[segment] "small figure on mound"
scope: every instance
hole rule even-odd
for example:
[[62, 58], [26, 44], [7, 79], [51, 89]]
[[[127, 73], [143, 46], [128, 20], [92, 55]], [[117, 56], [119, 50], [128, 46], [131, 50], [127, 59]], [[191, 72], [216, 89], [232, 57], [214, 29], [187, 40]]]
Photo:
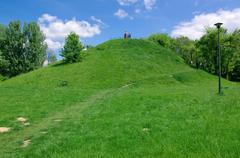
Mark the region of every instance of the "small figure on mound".
[[124, 35], [124, 39], [131, 39], [131, 33], [130, 33], [126, 31], [125, 31]]
[[128, 39], [131, 39], [131, 33], [128, 34]]
[[129, 34], [126, 30], [124, 34], [124, 39], [128, 39]]

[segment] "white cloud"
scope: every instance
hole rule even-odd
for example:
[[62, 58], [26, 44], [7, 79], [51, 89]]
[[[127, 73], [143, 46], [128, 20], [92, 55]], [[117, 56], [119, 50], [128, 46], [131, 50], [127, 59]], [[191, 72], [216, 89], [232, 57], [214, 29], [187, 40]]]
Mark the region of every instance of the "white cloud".
[[[118, 3], [123, 6], [127, 6], [134, 5], [135, 7], [138, 6], [139, 8], [140, 3], [142, 3], [146, 10], [151, 10], [155, 7], [157, 0], [117, 0]], [[137, 9], [136, 8], [135, 13], [139, 14], [140, 13], [139, 11], [141, 10]]]
[[133, 11], [137, 14], [140, 14], [141, 13], [141, 9], [135, 9], [135, 11]]
[[52, 16], [48, 14], [44, 14], [38, 19], [39, 23], [44, 23], [45, 21], [50, 22], [58, 20], [57, 19], [57, 17], [56, 16]]
[[128, 5], [134, 4], [138, 2], [140, 0], [117, 0], [119, 4], [124, 6], [125, 4], [125, 6]]
[[144, 0], [144, 4], [146, 9], [148, 10], [152, 10], [153, 8], [156, 4], [156, 0]]
[[214, 13], [210, 13], [206, 14], [205, 13], [198, 15], [195, 16], [192, 20], [184, 22], [182, 22], [176, 26], [174, 28], [172, 32], [171, 31], [171, 36], [175, 37], [182, 36], [186, 36], [190, 38], [191, 39], [198, 39], [204, 35], [206, 26], [207, 27], [213, 27], [215, 23], [220, 22], [224, 23], [224, 27], [228, 29], [230, 32], [236, 29], [236, 28], [240, 28], [240, 8], [235, 8], [237, 9], [229, 10], [218, 10], [218, 11]]
[[76, 33], [82, 38], [92, 37], [101, 33], [101, 29], [99, 24], [93, 24], [93, 25], [86, 21], [79, 21], [74, 18], [70, 20], [66, 20], [64, 21], [55, 16], [52, 16], [48, 14], [43, 14], [38, 20], [38, 22], [42, 30], [46, 37], [45, 43], [46, 42], [47, 43], [49, 48], [55, 50], [61, 48], [63, 45], [65, 37], [71, 32], [75, 32]]
[[48, 47], [49, 48], [53, 50], [56, 50], [63, 47], [63, 46], [62, 42], [56, 42], [48, 38], [44, 41], [47, 43]]
[[95, 17], [96, 16], [92, 16], [90, 17], [92, 21], [96, 22], [103, 25], [106, 25], [102, 20]]
[[130, 16], [125, 10], [121, 9], [118, 10], [118, 11], [113, 14], [121, 19], [128, 18], [132, 19], [134, 18]]

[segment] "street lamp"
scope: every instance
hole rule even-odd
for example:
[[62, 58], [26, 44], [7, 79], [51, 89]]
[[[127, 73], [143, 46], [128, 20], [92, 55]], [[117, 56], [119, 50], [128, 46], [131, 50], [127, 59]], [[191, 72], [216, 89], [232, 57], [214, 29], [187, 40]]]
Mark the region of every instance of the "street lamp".
[[219, 95], [222, 94], [221, 79], [221, 58], [220, 43], [220, 29], [223, 24], [224, 23], [216, 23], [215, 26], [217, 27], [218, 31], [218, 63], [219, 71], [218, 69], [219, 81], [219, 87], [218, 91]]

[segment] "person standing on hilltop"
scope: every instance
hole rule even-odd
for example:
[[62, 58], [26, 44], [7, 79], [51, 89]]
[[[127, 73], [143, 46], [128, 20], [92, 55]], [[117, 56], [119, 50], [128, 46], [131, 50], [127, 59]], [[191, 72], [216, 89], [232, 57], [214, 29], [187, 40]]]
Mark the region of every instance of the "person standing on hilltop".
[[131, 39], [131, 33], [128, 33], [128, 39]]
[[124, 34], [124, 39], [128, 39], [129, 34], [126, 30]]

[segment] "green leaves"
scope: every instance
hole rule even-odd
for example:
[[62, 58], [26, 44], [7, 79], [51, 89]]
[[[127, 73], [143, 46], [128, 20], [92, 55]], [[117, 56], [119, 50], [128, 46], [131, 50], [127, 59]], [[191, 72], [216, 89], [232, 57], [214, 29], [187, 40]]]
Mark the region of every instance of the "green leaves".
[[150, 36], [149, 39], [149, 40], [157, 43], [162, 46], [166, 48], [170, 48], [171, 50], [172, 46], [171, 48], [172, 44], [172, 39], [166, 34], [154, 34]]
[[25, 47], [24, 48], [25, 55], [27, 58], [26, 62], [27, 68], [30, 69], [26, 71], [29, 71], [35, 69], [42, 65], [45, 58], [47, 45], [44, 42], [44, 36], [39, 27], [36, 23], [29, 23], [24, 26], [23, 31]]
[[[238, 30], [237, 30], [232, 33], [228, 33], [226, 29], [222, 28], [220, 31], [220, 42], [221, 46], [222, 62], [222, 73], [223, 77], [227, 78], [227, 79], [235, 81], [240, 80], [239, 66], [238, 66], [240, 62], [240, 46], [239, 48], [240, 40], [240, 31]], [[211, 73], [216, 74], [217, 74], [217, 65], [218, 67], [217, 58], [217, 37], [218, 33], [217, 29], [208, 28], [205, 35], [198, 41], [197, 46], [200, 51], [200, 52], [199, 56], [204, 60], [200, 60], [203, 66], [202, 68]]]
[[[6, 28], [2, 29], [0, 27], [0, 49], [2, 52], [2, 61], [3, 61], [4, 58], [4, 62], [1, 63], [6, 63], [0, 65], [0, 73], [4, 73], [2, 74], [9, 76], [14, 76], [18, 75], [22, 73], [28, 72], [42, 66], [45, 57], [47, 45], [44, 42], [44, 36], [40, 29], [40, 28], [37, 23], [33, 22], [28, 24], [26, 23], [22, 28], [21, 22], [19, 21], [14, 21], [9, 23], [9, 24]], [[7, 62], [8, 64], [7, 68], [2, 65], [6, 65]]]
[[81, 52], [83, 48], [83, 47], [80, 41], [79, 36], [75, 33], [73, 32], [69, 34], [67, 38], [66, 38], [64, 47], [61, 53], [61, 56], [64, 57], [64, 61], [67, 63], [72, 63], [79, 62], [81, 59]]
[[[218, 74], [217, 50], [218, 38], [218, 30], [214, 28], [207, 28], [205, 34], [197, 41], [192, 40], [187, 37], [179, 37], [175, 39], [170, 37], [165, 34], [155, 34], [151, 35], [148, 39], [166, 48], [168, 48], [174, 51], [184, 59], [187, 64], [193, 67], [200, 68], [205, 70], [210, 73], [214, 74]], [[240, 81], [240, 29], [235, 30], [233, 33], [229, 33], [226, 29], [222, 28], [221, 27], [220, 31], [221, 55], [222, 53], [222, 76], [229, 80], [236, 81]]]
[[47, 53], [47, 59], [50, 64], [52, 64], [56, 62], [57, 60], [56, 54], [54, 53], [55, 52], [49, 49]]
[[195, 46], [195, 41], [191, 40], [187, 37], [185, 37], [181, 36], [183, 37], [178, 37], [175, 42], [176, 48], [177, 53], [184, 59], [186, 63], [187, 63], [191, 66], [195, 67], [196, 66], [198, 61], [197, 56], [197, 50]]

